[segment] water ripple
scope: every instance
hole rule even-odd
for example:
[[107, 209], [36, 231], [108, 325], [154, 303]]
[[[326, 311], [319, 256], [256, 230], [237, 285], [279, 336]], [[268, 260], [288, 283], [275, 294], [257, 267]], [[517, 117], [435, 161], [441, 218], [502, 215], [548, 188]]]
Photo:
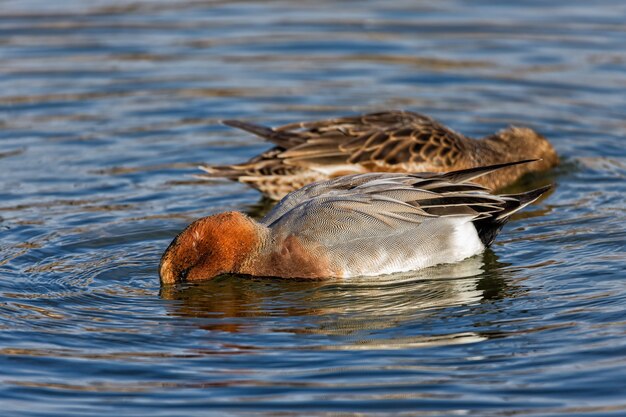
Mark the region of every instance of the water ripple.
[[[152, 1], [118, 0], [103, 2], [21, 0], [3, 2], [0, 20], [0, 141], [0, 397], [12, 415], [247, 415], [353, 415], [357, 413], [439, 416], [624, 415], [626, 408], [626, 329], [623, 275], [626, 252], [624, 114], [626, 108], [623, 3], [617, 0], [502, 3], [484, 2], [344, 2]], [[389, 108], [405, 108], [433, 115], [455, 129], [479, 138], [511, 124], [532, 126], [551, 140], [562, 157], [562, 165], [551, 173], [526, 178], [509, 190], [513, 193], [554, 182], [553, 193], [514, 217], [489, 251], [459, 263], [410, 273], [346, 281], [309, 282], [229, 276], [198, 284], [158, 288], [157, 259], [171, 238], [194, 218], [225, 210], [240, 210], [260, 218], [272, 205], [246, 186], [225, 181], [202, 182], [194, 178], [197, 164], [243, 161], [271, 146], [254, 137], [216, 124], [220, 119], [241, 118], [273, 125]]]

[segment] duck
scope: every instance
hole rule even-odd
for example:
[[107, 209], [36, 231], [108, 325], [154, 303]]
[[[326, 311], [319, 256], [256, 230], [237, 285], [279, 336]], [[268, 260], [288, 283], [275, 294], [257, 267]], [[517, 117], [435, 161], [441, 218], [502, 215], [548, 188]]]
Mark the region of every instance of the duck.
[[193, 222], [174, 238], [162, 256], [159, 267], [161, 285], [168, 285], [189, 281], [207, 280], [223, 274], [238, 274], [265, 277], [306, 279], [343, 278], [384, 275], [421, 269], [444, 263], [453, 263], [480, 253], [490, 246], [510, 216], [536, 200], [550, 189], [550, 185], [519, 194], [498, 195], [474, 180], [536, 160], [525, 160], [440, 173], [369, 173], [355, 174], [312, 183], [287, 195], [264, 217], [257, 221], [240, 212], [224, 212], [201, 218]]
[[371, 172], [411, 173], [418, 172], [445, 172], [503, 163], [513, 160], [536, 159], [535, 163], [513, 166], [500, 172], [477, 179], [478, 183], [492, 189], [501, 189], [512, 184], [525, 174], [532, 172], [545, 171], [557, 165], [559, 158], [554, 148], [545, 137], [529, 128], [512, 126], [480, 139], [472, 139], [447, 127], [430, 117], [410, 111], [386, 111], [355, 116], [288, 124], [277, 128], [272, 128], [238, 120], [222, 120], [223, 124], [252, 133], [274, 144], [272, 148], [243, 163], [230, 165], [200, 165], [204, 173], [196, 176], [203, 179], [225, 178], [247, 184], [257, 189], [272, 200], [279, 200], [287, 194], [312, 182], [326, 180], [347, 175]]

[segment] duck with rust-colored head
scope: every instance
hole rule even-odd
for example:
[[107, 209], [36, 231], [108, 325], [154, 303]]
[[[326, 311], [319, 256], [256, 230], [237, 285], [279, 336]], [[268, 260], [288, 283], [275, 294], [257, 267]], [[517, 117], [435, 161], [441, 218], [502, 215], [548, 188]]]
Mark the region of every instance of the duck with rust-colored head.
[[513, 166], [493, 174], [489, 174], [477, 179], [478, 183], [492, 189], [499, 189], [511, 184], [526, 173], [546, 170], [558, 164], [558, 157], [553, 147], [543, 136], [531, 129], [522, 127], [511, 127], [477, 140], [458, 133], [427, 116], [407, 111], [389, 111], [358, 116], [289, 124], [278, 128], [271, 128], [235, 120], [225, 120], [224, 124], [251, 132], [275, 144], [275, 147], [242, 164], [200, 167], [207, 172], [202, 177], [223, 177], [249, 184], [271, 198], [277, 200], [289, 193], [312, 182], [326, 180], [345, 175], [372, 172], [445, 172], [480, 166], [505, 163], [512, 160], [539, 159], [534, 163]]
[[225, 273], [288, 278], [347, 278], [357, 276], [371, 276], [419, 269], [443, 263], [452, 263], [482, 252], [491, 243], [512, 214], [534, 201], [551, 187], [545, 187], [517, 195], [496, 195], [471, 180], [532, 161], [515, 162], [443, 173], [404, 174], [400, 173], [371, 173], [351, 175], [311, 184], [286, 196], [262, 219], [258, 222], [239, 212], [220, 213], [197, 220], [180, 233], [167, 248], [160, 262], [160, 277], [163, 284], [209, 279]]

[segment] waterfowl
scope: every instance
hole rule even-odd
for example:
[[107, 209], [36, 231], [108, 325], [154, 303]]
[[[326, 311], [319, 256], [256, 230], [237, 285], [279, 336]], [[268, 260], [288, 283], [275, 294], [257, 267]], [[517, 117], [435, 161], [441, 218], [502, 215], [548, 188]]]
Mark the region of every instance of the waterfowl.
[[222, 177], [248, 184], [276, 201], [288, 193], [315, 181], [325, 180], [345, 175], [372, 172], [444, 172], [507, 162], [513, 160], [539, 159], [534, 163], [513, 166], [497, 173], [483, 176], [477, 182], [492, 189], [499, 189], [511, 184], [528, 172], [546, 170], [558, 164], [558, 157], [552, 145], [541, 135], [531, 129], [522, 127], [510, 127], [480, 139], [473, 139], [456, 132], [431, 118], [420, 114], [406, 111], [390, 111], [357, 116], [289, 124], [276, 129], [236, 120], [224, 120], [224, 124], [250, 132], [267, 140], [276, 146], [244, 163], [219, 166], [200, 166], [205, 172], [201, 177]]
[[495, 195], [472, 180], [533, 161], [520, 161], [442, 173], [368, 173], [351, 175], [313, 183], [287, 195], [263, 218], [258, 222], [239, 212], [226, 212], [202, 218], [192, 223], [173, 240], [163, 255], [160, 264], [160, 279], [163, 284], [209, 279], [224, 273], [291, 278], [316, 278], [369, 276], [414, 270], [444, 263], [452, 263], [479, 253], [489, 246], [511, 215], [537, 199], [549, 186], [514, 195]]

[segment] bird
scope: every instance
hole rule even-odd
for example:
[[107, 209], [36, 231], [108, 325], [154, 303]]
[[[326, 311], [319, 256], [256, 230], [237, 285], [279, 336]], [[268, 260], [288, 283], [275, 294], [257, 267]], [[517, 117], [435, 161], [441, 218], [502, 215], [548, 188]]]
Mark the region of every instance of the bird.
[[174, 239], [163, 254], [159, 266], [160, 282], [165, 285], [209, 279], [226, 273], [271, 277], [309, 279], [340, 278], [383, 275], [420, 269], [444, 263], [453, 263], [480, 253], [491, 244], [511, 215], [534, 201], [550, 189], [550, 185], [519, 194], [497, 195], [472, 180], [515, 166], [532, 163], [533, 159], [439, 173], [369, 173], [349, 175], [313, 183], [289, 194], [276, 204], [270, 212], [258, 222], [240, 212], [225, 212], [204, 217], [193, 222]]
[[507, 162], [512, 160], [539, 159], [535, 163], [511, 167], [500, 172], [477, 179], [478, 183], [493, 189], [501, 189], [513, 183], [528, 172], [544, 171], [557, 165], [559, 160], [555, 150], [545, 137], [529, 128], [512, 126], [480, 139], [473, 139], [456, 132], [428, 116], [408, 111], [387, 111], [356, 116], [289, 124], [276, 128], [272, 128], [237, 120], [222, 120], [223, 124], [255, 134], [274, 144], [274, 147], [243, 163], [230, 165], [199, 166], [204, 172], [196, 177], [207, 179], [219, 177], [241, 182], [256, 188], [272, 200], [279, 200], [287, 194], [312, 182], [330, 179], [346, 175], [371, 172], [444, 172]]

